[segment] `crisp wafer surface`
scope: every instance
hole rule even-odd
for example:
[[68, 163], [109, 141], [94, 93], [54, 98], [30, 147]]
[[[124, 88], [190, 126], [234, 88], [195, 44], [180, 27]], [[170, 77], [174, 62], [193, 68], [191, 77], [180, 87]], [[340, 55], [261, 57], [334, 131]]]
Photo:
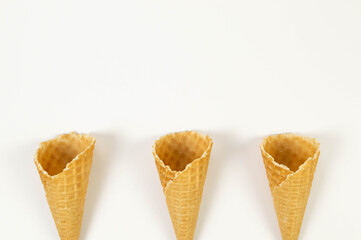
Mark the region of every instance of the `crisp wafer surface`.
[[39, 148], [36, 153], [34, 160], [41, 178], [45, 190], [48, 203], [58, 230], [59, 235], [62, 240], [74, 240], [79, 239], [80, 231], [82, 220], [84, 204], [92, 161], [95, 139], [91, 136], [72, 133], [61, 135], [54, 139], [41, 143]]
[[176, 235], [178, 240], [193, 239], [195, 229], [200, 205], [202, 197], [204, 183], [206, 177], [210, 154], [212, 146], [212, 141], [210, 137], [192, 131], [170, 134], [158, 139], [153, 147], [153, 153], [161, 182], [166, 198], [168, 208]]
[[319, 143], [314, 139], [300, 136], [293, 134], [280, 134], [264, 138], [263, 142], [261, 145], [261, 150], [274, 203], [282, 236], [284, 240], [294, 240], [298, 239], [299, 234], [312, 183], [313, 178], [319, 155]]

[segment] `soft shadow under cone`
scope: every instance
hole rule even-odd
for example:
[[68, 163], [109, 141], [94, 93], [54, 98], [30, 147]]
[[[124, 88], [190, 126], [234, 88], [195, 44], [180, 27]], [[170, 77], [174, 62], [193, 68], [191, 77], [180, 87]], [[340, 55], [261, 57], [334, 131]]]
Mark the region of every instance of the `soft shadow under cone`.
[[212, 144], [212, 139], [208, 136], [191, 131], [183, 132], [170, 134], [162, 137], [156, 141], [153, 147], [153, 153], [161, 182], [166, 199], [167, 206], [171, 217], [175, 233], [178, 240], [192, 240], [194, 235], [199, 210], [202, 197], [204, 182], [205, 182]]
[[319, 149], [319, 143], [314, 139], [300, 136], [293, 134], [282, 134], [278, 135], [274, 135], [264, 138], [260, 146], [274, 203], [279, 225], [283, 240], [297, 240], [299, 235], [305, 210], [309, 195], [315, 170], [320, 152]]
[[46, 194], [47, 200], [61, 240], [78, 240], [79, 238], [83, 214], [84, 203], [87, 189], [93, 154], [95, 139], [91, 136], [72, 133], [58, 136], [54, 139], [41, 143], [39, 148], [36, 153], [34, 160], [42, 181]]

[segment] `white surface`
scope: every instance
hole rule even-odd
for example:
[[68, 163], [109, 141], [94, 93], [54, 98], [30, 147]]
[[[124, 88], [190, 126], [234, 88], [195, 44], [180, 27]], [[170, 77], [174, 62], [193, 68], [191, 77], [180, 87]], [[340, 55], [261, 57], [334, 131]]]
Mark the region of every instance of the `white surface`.
[[0, 239], [57, 239], [58, 235], [47, 204], [44, 191], [33, 161], [33, 155], [40, 142], [72, 130], [93, 134], [97, 140], [87, 197], [81, 235], [81, 240], [118, 239], [175, 239], [171, 223], [151, 151], [152, 142], [160, 136], [170, 132], [193, 129], [209, 134], [214, 140], [214, 144], [195, 236], [196, 240], [223, 239], [281, 239], [265, 172], [258, 145], [262, 136], [283, 132], [295, 132], [317, 138], [321, 144], [321, 154], [299, 239], [361, 239], [360, 147], [361, 143], [361, 2], [357, 0], [255, 1], [165, 1], [95, 1], [1, 0], [0, 5], [0, 133]]

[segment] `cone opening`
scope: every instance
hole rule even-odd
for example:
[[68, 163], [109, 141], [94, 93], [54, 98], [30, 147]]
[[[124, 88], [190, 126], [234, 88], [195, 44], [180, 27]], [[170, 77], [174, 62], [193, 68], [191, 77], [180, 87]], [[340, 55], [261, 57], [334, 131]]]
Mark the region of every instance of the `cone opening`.
[[71, 133], [69, 134], [62, 135], [56, 138], [42, 143], [40, 148], [38, 150], [36, 156], [37, 159], [42, 168], [51, 176], [56, 175], [60, 173], [66, 168], [67, 164], [71, 162], [76, 156], [85, 151], [88, 146], [91, 145], [93, 138], [78, 134]]
[[288, 167], [293, 172], [297, 171], [300, 166], [309, 158], [313, 156], [316, 152], [318, 148], [315, 140], [313, 139], [295, 135], [293, 134], [282, 134], [278, 135], [270, 136], [265, 139], [264, 146], [263, 146], [265, 151], [272, 156], [275, 161], [280, 164]]
[[196, 159], [200, 158], [205, 152], [208, 148], [211, 143], [211, 138], [205, 135], [194, 132], [180, 132], [167, 135], [157, 140], [154, 148], [156, 153], [160, 160], [164, 161], [164, 164], [169, 166], [172, 171], [183, 171], [189, 163]]

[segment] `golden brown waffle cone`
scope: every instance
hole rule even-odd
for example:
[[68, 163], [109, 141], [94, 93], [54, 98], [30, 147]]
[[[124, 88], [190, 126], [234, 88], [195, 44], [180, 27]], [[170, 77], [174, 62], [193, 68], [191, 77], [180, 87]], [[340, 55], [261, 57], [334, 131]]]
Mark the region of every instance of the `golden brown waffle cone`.
[[162, 137], [156, 141], [153, 147], [153, 153], [161, 182], [166, 199], [167, 206], [171, 217], [175, 233], [178, 240], [189, 240], [193, 239], [199, 210], [202, 197], [203, 188], [206, 176], [212, 145], [212, 139], [208, 136], [191, 131], [183, 132], [170, 134]]
[[92, 160], [95, 141], [93, 137], [86, 135], [82, 135], [73, 133], [58, 136], [54, 139], [41, 143], [35, 155], [34, 160], [46, 193], [47, 200], [59, 233], [60, 239], [65, 240], [78, 240], [79, 238], [82, 220], [84, 203], [87, 189]]
[[299, 235], [302, 222], [310, 191], [315, 170], [320, 152], [319, 149], [319, 143], [314, 139], [300, 136], [293, 134], [282, 134], [278, 135], [274, 135], [264, 138], [260, 146], [267, 174], [277, 216], [283, 240], [297, 240]]

